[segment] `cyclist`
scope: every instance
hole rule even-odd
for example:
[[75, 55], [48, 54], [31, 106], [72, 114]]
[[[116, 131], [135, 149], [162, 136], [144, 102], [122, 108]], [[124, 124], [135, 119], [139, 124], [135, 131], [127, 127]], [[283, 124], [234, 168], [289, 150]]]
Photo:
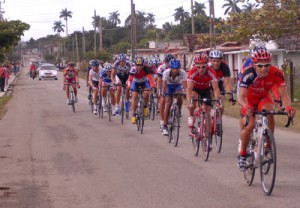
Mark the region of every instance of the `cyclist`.
[[37, 66], [33, 63], [31, 63], [29, 69], [29, 74], [31, 78], [32, 78], [36, 77], [37, 73]]
[[[194, 65], [188, 73], [187, 84], [187, 92], [186, 90], [187, 98], [187, 105], [189, 112], [188, 122], [188, 126], [192, 129], [194, 125], [193, 122], [193, 114], [196, 107], [197, 101], [190, 103], [192, 97], [197, 100], [199, 96], [203, 99], [203, 98], [212, 99], [211, 90], [210, 84], [212, 86], [213, 90], [214, 97], [218, 98], [220, 94], [217, 77], [215, 70], [208, 66], [208, 56], [204, 53], [200, 53], [195, 56], [194, 61]], [[205, 109], [208, 115], [209, 115], [212, 107], [212, 102], [207, 102]], [[207, 128], [210, 126], [210, 121], [212, 117], [208, 116], [209, 121]]]
[[113, 87], [112, 86], [112, 81], [111, 76], [112, 66], [111, 64], [107, 64], [103, 66], [105, 67], [100, 74], [99, 86], [100, 86], [102, 98], [103, 98], [102, 101], [103, 111], [106, 112], [107, 110], [106, 106], [106, 102], [107, 88], [104, 86], [111, 86], [110, 90], [111, 100], [112, 111], [112, 115], [116, 115], [115, 110], [115, 91]]
[[[231, 93], [232, 93], [231, 79], [231, 75], [229, 66], [223, 60], [222, 62], [223, 54], [220, 50], [213, 49], [215, 50], [210, 51], [209, 55], [210, 61], [210, 65], [215, 71], [217, 75], [218, 83], [219, 90], [224, 93], [226, 88], [226, 92]], [[229, 100], [233, 105], [234, 103], [233, 94], [231, 94], [231, 96]], [[224, 110], [224, 106], [223, 104], [221, 108], [222, 113], [223, 115]]]
[[92, 88], [89, 84], [89, 74], [92, 67], [91, 65], [93, 61], [94, 61], [96, 60], [91, 60], [90, 59], [89, 64], [86, 70], [86, 85], [88, 88], [88, 93], [89, 91], [88, 96], [88, 100], [91, 100], [92, 99], [92, 95], [91, 91], [92, 93]]
[[[132, 113], [133, 111], [132, 123], [135, 124], [137, 119], [136, 116], [137, 102], [137, 98], [138, 94], [137, 90], [140, 86], [143, 89], [150, 89], [150, 87], [155, 88], [155, 83], [152, 76], [154, 72], [151, 68], [145, 65], [144, 66], [144, 61], [143, 57], [137, 57], [135, 60], [135, 66], [132, 67], [130, 71], [130, 75], [128, 81], [128, 87], [131, 88], [132, 92]], [[144, 116], [147, 117], [149, 109], [148, 110], [149, 97], [150, 93], [149, 91], [145, 91], [144, 94]]]
[[169, 68], [169, 63], [171, 59], [175, 59], [175, 56], [172, 54], [166, 54], [164, 58], [164, 63], [158, 67], [157, 72], [157, 87], [159, 98], [159, 104], [160, 122], [160, 126], [161, 132], [163, 129], [164, 122], [164, 118], [165, 100], [161, 98], [162, 85], [162, 79], [164, 71]]
[[98, 60], [94, 60], [91, 62], [91, 66], [92, 68], [89, 73], [89, 80], [88, 82], [90, 86], [92, 89], [92, 96], [93, 108], [94, 108], [93, 112], [96, 116], [97, 112], [97, 98], [99, 87], [99, 79], [101, 71], [99, 67], [100, 64]]
[[[165, 99], [164, 120], [162, 133], [164, 136], [168, 136], [168, 127], [167, 127], [170, 110], [173, 100], [172, 93], [183, 94], [184, 89], [188, 88], [187, 87], [187, 74], [182, 68], [181, 70], [181, 65], [180, 60], [176, 59], [171, 59], [169, 63], [170, 68], [165, 71], [164, 71], [163, 75], [162, 92], [162, 99]], [[178, 100], [179, 114], [181, 115], [182, 100], [183, 102], [182, 96], [178, 95]]]
[[[271, 64], [272, 56], [270, 52], [265, 49], [262, 49], [254, 51], [251, 54], [253, 65], [243, 73], [240, 85], [240, 90], [238, 100], [238, 102], [242, 110], [241, 115], [242, 113], [241, 119], [244, 124], [246, 116], [250, 117], [248, 125], [242, 129], [240, 137], [241, 139], [241, 148], [238, 157], [238, 166], [241, 171], [245, 171], [245, 166], [247, 154], [246, 149], [249, 142], [251, 133], [254, 128], [255, 124], [255, 118], [252, 114], [254, 109], [271, 111], [275, 109], [275, 106], [270, 94], [271, 88], [275, 85], [277, 85], [280, 96], [289, 116], [293, 117], [296, 113], [296, 109], [291, 106], [291, 101], [286, 89], [286, 85], [282, 71], [278, 68], [272, 65]], [[270, 130], [274, 132], [275, 125], [275, 121], [273, 116], [268, 116]]]
[[70, 105], [69, 92], [69, 86], [71, 83], [74, 89], [75, 99], [75, 103], [79, 102], [78, 101], [77, 96], [77, 87], [80, 88], [79, 81], [78, 73], [78, 69], [75, 69], [75, 63], [71, 61], [67, 63], [67, 68], [64, 69], [63, 76], [63, 90], [66, 90], [67, 100], [67, 104]]
[[[120, 53], [122, 54], [119, 54], [117, 60], [114, 62], [111, 75], [112, 81], [114, 84], [121, 85], [125, 85], [127, 81], [129, 76], [129, 72], [132, 66], [131, 62], [129, 61], [124, 53]], [[121, 94], [122, 86], [117, 86], [116, 93], [116, 109], [115, 111], [117, 115], [119, 112], [119, 106]], [[129, 112], [129, 90], [127, 90], [126, 94], [125, 111], [128, 112]]]

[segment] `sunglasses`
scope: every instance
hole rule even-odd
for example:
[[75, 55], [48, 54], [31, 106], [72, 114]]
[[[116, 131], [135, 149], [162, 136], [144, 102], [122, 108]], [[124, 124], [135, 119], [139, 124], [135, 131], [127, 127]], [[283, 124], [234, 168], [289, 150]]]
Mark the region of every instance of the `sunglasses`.
[[260, 68], [264, 67], [268, 67], [272, 64], [256, 64], [256, 66]]
[[137, 67], [142, 67], [144, 65], [140, 64], [136, 64]]
[[206, 68], [207, 66], [208, 65], [204, 65], [202, 66], [197, 66], [196, 65], [197, 69]]

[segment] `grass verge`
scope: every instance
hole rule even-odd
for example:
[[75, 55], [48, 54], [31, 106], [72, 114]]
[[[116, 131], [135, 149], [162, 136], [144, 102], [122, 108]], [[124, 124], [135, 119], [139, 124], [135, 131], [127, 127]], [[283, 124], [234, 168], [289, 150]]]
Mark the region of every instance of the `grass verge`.
[[11, 100], [12, 96], [10, 95], [6, 96], [0, 97], [0, 120], [2, 119], [6, 112], [7, 111], [6, 104]]

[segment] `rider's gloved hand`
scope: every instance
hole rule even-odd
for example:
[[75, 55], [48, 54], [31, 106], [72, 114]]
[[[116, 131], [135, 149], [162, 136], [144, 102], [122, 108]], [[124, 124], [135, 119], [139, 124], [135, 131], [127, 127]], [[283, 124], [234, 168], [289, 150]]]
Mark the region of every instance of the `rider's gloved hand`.
[[248, 104], [243, 108], [243, 114], [245, 115], [252, 116], [252, 115], [254, 111], [254, 107]]
[[294, 108], [291, 106], [286, 106], [286, 110], [288, 114], [288, 116], [293, 117], [295, 116], [296, 112], [296, 108]]
[[64, 84], [63, 89], [64, 90], [66, 90], [66, 86]]

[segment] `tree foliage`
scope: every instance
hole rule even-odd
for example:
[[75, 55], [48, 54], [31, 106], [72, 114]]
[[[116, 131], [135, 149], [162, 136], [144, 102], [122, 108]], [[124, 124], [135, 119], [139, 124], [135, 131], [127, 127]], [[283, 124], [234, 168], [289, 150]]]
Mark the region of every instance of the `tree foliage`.
[[11, 21], [0, 21], [0, 60], [1, 62], [5, 60], [5, 57], [12, 47], [16, 46], [20, 40], [22, 35], [24, 35], [24, 31], [27, 30], [29, 30], [30, 26], [29, 24], [22, 22], [19, 20], [15, 20]]

